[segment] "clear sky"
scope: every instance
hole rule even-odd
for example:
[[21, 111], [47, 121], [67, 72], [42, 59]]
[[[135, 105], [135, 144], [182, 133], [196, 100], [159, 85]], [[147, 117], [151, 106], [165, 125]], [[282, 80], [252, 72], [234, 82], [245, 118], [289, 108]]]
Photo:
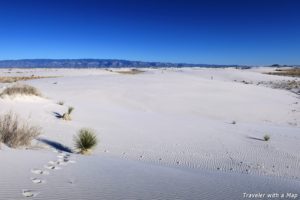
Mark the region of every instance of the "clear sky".
[[45, 58], [106, 58], [148, 61], [179, 62], [213, 64], [245, 64], [256, 65], [277, 63], [282, 64], [300, 64], [300, 1], [296, 0], [229, 0], [225, 1], [209, 0], [202, 1], [180, 0], [91, 0], [0, 0], [0, 59]]

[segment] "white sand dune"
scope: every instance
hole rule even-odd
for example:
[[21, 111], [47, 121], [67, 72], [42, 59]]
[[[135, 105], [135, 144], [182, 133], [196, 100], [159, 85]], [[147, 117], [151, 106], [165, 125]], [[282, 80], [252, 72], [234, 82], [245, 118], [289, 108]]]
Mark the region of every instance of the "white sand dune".
[[[93, 156], [77, 156], [72, 165], [59, 165], [55, 162], [61, 162], [64, 156], [48, 150], [13, 150], [5, 148], [0, 151], [0, 160], [6, 164], [0, 166], [0, 187], [5, 187], [5, 183], [15, 184], [14, 188], [0, 193], [0, 199], [22, 199], [22, 189], [33, 189], [42, 192], [34, 199], [183, 199], [242, 199], [242, 192], [300, 192], [300, 186], [300, 145], [300, 97], [288, 91], [270, 88], [255, 84], [262, 81], [294, 80], [292, 78], [268, 75], [260, 73], [269, 69], [240, 70], [231, 68], [221, 69], [183, 68], [185, 69], [145, 69], [145, 73], [133, 75], [120, 74], [100, 69], [13, 69], [8, 75], [17, 75], [63, 76], [56, 78], [30, 80], [25, 82], [36, 87], [43, 93], [44, 98], [20, 97], [14, 99], [8, 98], [0, 99], [1, 114], [13, 110], [31, 122], [43, 127], [42, 139], [72, 148], [74, 135], [79, 128], [86, 127], [95, 129], [100, 139], [100, 144], [95, 151]], [[35, 168], [50, 171], [45, 184], [32, 184], [30, 170]], [[66, 112], [68, 106], [74, 106], [73, 120], [66, 122], [54, 116]], [[267, 142], [261, 140], [265, 134], [271, 135], [271, 140]], [[14, 161], [11, 156], [32, 155]], [[18, 176], [12, 170], [13, 165], [20, 166]], [[65, 106], [58, 105], [57, 101], [65, 101]], [[62, 170], [51, 170], [52, 165]], [[6, 75], [6, 69], [0, 69], [1, 73]], [[39, 145], [49, 147], [40, 140]], [[242, 84], [243, 80], [254, 84]], [[10, 84], [0, 84], [2, 88]]]
[[[1, 199], [13, 199], [15, 200], [24, 199], [24, 190], [27, 196], [36, 195], [33, 199], [54, 199], [58, 200], [67, 199], [79, 200], [86, 199], [172, 199], [242, 199], [244, 193], [250, 194], [259, 192], [268, 194], [277, 193], [290, 193], [297, 194], [299, 191], [299, 182], [295, 180], [257, 176], [241, 174], [196, 170], [174, 167], [166, 167], [158, 165], [151, 165], [136, 161], [128, 161], [120, 159], [116, 159], [98, 155], [90, 156], [76, 156], [77, 164], [67, 166], [63, 169], [52, 172], [47, 178], [47, 182], [43, 184], [32, 184], [30, 178], [31, 174], [27, 172], [33, 167], [41, 166], [49, 160], [55, 157], [55, 153], [44, 151], [34, 151], [30, 150], [26, 151], [15, 150], [2, 152], [0, 156], [0, 160], [6, 160], [5, 165], [1, 165], [1, 179], [0, 183], [1, 189]], [[17, 164], [18, 168], [11, 172], [11, 167]], [[18, 159], [11, 159], [12, 156]], [[31, 189], [21, 189], [25, 187]]]

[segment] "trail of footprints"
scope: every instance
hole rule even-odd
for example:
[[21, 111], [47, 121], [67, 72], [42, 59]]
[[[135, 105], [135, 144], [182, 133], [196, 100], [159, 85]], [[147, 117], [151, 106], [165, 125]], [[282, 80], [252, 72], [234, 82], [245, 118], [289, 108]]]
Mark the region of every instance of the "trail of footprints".
[[[31, 173], [37, 176], [38, 176], [38, 177], [32, 177], [30, 178], [33, 184], [45, 184], [46, 182], [46, 180], [44, 178], [45, 176], [50, 175], [50, 171], [61, 170], [65, 165], [76, 163], [76, 161], [75, 160], [71, 160], [71, 154], [69, 153], [54, 150], [55, 153], [58, 153], [56, 161], [50, 161], [41, 168], [39, 168], [31, 169]], [[27, 198], [36, 197], [40, 192], [33, 190], [27, 189], [23, 189], [22, 191], [22, 195]], [[39, 176], [42, 176], [43, 178], [40, 178]]]

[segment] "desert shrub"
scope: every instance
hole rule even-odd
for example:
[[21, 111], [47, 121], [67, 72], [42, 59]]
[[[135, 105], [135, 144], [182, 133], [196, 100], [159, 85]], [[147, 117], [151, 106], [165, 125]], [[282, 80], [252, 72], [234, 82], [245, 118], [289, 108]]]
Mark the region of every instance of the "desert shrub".
[[68, 107], [68, 111], [62, 115], [62, 119], [67, 120], [72, 120], [71, 115], [71, 114], [74, 110], [74, 107], [70, 107], [72, 106]]
[[77, 136], [74, 137], [75, 145], [75, 146], [79, 151], [80, 153], [85, 154], [90, 152], [92, 148], [93, 148], [97, 145], [98, 141], [95, 132], [91, 129], [85, 128], [81, 128], [83, 129], [80, 129], [77, 135]]
[[58, 101], [57, 104], [60, 105], [64, 105], [64, 101]]
[[41, 132], [40, 128], [35, 126], [31, 126], [27, 123], [23, 121], [15, 114], [11, 112], [8, 113], [1, 116], [0, 117], [0, 141], [10, 147], [14, 148], [22, 146], [26, 146], [30, 145], [31, 141], [38, 136]]
[[277, 69], [273, 72], [269, 72], [265, 74], [274, 75], [288, 76], [295, 77], [300, 77], [300, 68], [294, 67], [296, 68], [287, 68]]
[[266, 141], [270, 140], [270, 136], [266, 134], [265, 136], [264, 134], [264, 140]]
[[[19, 81], [25, 81], [34, 79], [51, 78], [56, 78], [59, 76], [37, 76], [33, 75], [31, 76], [0, 76], [0, 83], [11, 83]], [[15, 72], [18, 73], [23, 73], [21, 72]], [[10, 73], [9, 71], [8, 73]]]
[[2, 97], [7, 95], [9, 96], [18, 95], [26, 95], [37, 96], [41, 96], [41, 93], [35, 87], [27, 85], [17, 84], [15, 85], [14, 85], [5, 89], [4, 90], [0, 95]]
[[117, 73], [122, 74], [128, 74], [132, 75], [144, 73], [145, 71], [138, 69], [132, 69], [128, 70], [122, 70], [116, 71]]

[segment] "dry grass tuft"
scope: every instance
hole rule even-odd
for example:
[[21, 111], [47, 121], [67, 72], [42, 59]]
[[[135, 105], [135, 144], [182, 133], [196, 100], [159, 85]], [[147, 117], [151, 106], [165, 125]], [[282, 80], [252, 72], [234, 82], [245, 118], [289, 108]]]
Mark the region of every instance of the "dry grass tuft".
[[35, 79], [50, 78], [56, 78], [59, 76], [37, 76], [31, 75], [33, 76], [6, 76], [0, 77], [0, 83], [11, 83], [19, 81], [25, 81]]
[[74, 107], [70, 107], [72, 106], [68, 107], [68, 111], [62, 115], [62, 119], [69, 121], [72, 120], [71, 115], [71, 114], [74, 110]]
[[29, 125], [23, 121], [15, 114], [11, 112], [7, 113], [2, 116], [0, 116], [0, 141], [10, 147], [14, 148], [23, 146], [27, 146], [31, 144], [31, 141], [39, 135], [40, 135], [41, 131], [40, 127], [32, 126]]
[[277, 89], [281, 89], [288, 90], [294, 93], [299, 94], [300, 94], [300, 81], [298, 80], [280, 80], [282, 81], [277, 81], [261, 82], [264, 84], [273, 88]]
[[134, 75], [137, 74], [144, 73], [145, 71], [138, 69], [131, 69], [129, 70], [121, 70], [123, 71], [119, 70], [121, 71], [116, 71], [117, 73], [124, 74]]
[[300, 68], [292, 68], [284, 69], [278, 68], [280, 69], [277, 69], [273, 72], [269, 72], [265, 74], [274, 75], [288, 76], [295, 77], [300, 77]]
[[35, 87], [27, 85], [16, 84], [16, 85], [9, 87], [5, 89], [4, 90], [0, 95], [0, 97], [7, 96], [21, 95], [36, 96], [42, 96], [40, 92]]

